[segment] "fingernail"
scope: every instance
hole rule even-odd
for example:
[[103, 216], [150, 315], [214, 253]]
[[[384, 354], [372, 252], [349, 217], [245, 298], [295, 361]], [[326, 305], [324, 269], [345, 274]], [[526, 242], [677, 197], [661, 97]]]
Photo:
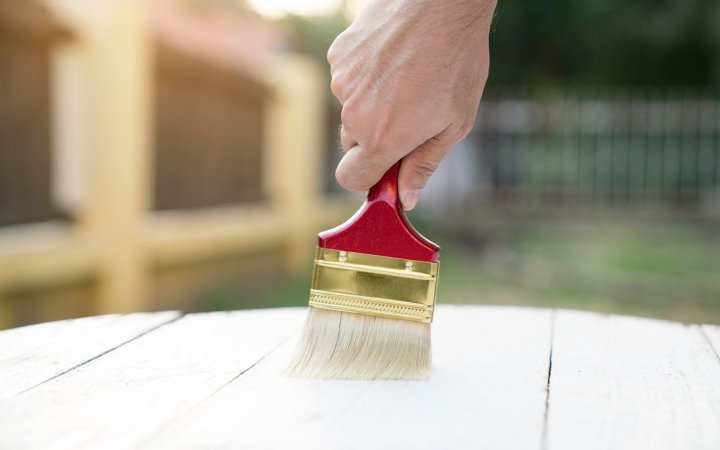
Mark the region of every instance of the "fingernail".
[[401, 199], [402, 205], [405, 210], [411, 210], [415, 207], [418, 200], [420, 194], [420, 190], [409, 190]]

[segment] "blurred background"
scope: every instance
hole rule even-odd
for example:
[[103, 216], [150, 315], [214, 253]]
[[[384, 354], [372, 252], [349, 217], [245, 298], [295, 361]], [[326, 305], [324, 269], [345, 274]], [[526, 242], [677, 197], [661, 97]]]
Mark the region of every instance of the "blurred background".
[[[337, 135], [341, 107], [330, 94], [326, 50], [364, 5], [361, 0], [0, 0], [0, 328], [95, 314], [176, 309], [192, 312], [306, 304], [316, 233], [348, 219], [364, 198], [343, 191], [334, 180], [334, 169], [341, 156]], [[720, 323], [720, 0], [499, 0], [491, 35], [491, 72], [473, 131], [454, 148], [431, 179], [410, 219], [419, 229], [443, 247], [438, 302], [564, 307], [665, 318], [687, 322]]]

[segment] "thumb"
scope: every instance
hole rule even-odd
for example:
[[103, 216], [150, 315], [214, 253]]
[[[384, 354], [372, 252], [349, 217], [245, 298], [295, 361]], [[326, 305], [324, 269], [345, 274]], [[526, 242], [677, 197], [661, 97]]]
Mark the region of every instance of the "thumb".
[[425, 142], [405, 156], [401, 165], [398, 181], [399, 194], [404, 210], [410, 210], [414, 208], [418, 200], [420, 192], [423, 188], [442, 160], [456, 142], [450, 137], [446, 130]]

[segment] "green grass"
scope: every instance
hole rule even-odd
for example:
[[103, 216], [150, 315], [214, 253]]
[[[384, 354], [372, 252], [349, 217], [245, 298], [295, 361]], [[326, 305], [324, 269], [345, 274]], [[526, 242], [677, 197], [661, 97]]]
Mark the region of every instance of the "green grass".
[[[568, 308], [663, 318], [693, 323], [720, 323], [720, 234], [691, 224], [658, 224], [628, 220], [599, 224], [592, 221], [572, 221], [540, 226], [530, 225], [474, 229], [460, 234], [441, 224], [430, 226], [414, 219], [423, 233], [442, 245], [441, 268], [438, 296], [438, 303], [494, 304]], [[242, 295], [218, 288], [209, 293], [208, 310], [220, 310], [307, 305], [310, 280], [309, 270], [301, 276], [280, 281], [260, 293], [254, 292]]]
[[248, 293], [238, 293], [236, 289], [221, 284], [210, 287], [204, 296], [204, 309], [208, 311], [225, 311], [243, 309], [272, 308], [276, 307], [307, 306], [311, 277], [311, 272], [307, 272], [297, 277], [287, 277]]
[[480, 234], [482, 249], [448, 237], [443, 248], [442, 269], [438, 301], [448, 303], [476, 303], [560, 307], [656, 317], [689, 322], [720, 323], [720, 237], [702, 229], [684, 225], [657, 227], [630, 223], [605, 226], [553, 227], [514, 229], [499, 240]]

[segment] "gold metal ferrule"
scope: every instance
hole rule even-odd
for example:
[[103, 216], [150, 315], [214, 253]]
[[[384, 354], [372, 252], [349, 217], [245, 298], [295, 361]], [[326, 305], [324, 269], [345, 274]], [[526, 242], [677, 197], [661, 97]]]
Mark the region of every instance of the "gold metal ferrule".
[[439, 263], [426, 262], [326, 249], [318, 247], [316, 251], [312, 280], [309, 305], [313, 307], [369, 315], [428, 323], [432, 321], [437, 289], [437, 281], [439, 273]]

